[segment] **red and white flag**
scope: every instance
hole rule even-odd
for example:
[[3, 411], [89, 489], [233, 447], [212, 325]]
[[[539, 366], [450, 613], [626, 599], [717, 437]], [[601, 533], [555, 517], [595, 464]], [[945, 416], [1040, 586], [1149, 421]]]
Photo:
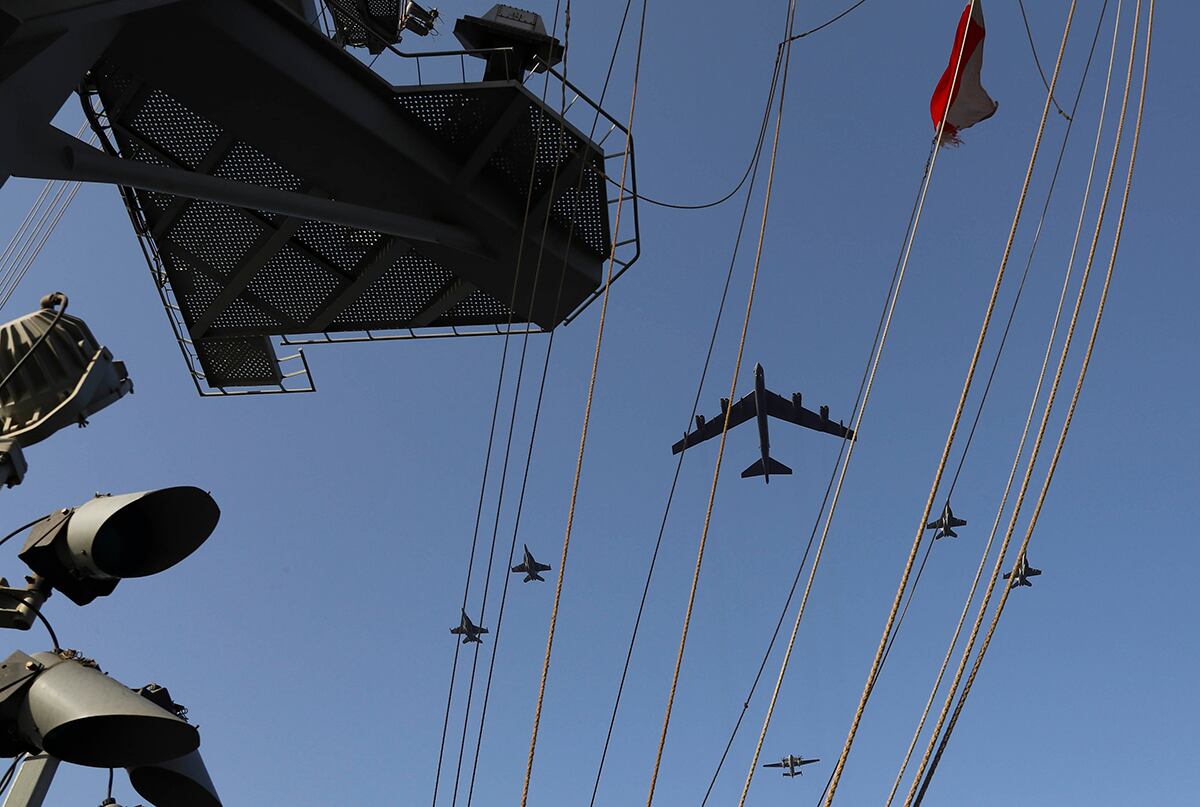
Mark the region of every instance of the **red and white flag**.
[[981, 0], [968, 1], [959, 21], [949, 63], [934, 91], [930, 106], [932, 121], [936, 131], [945, 117], [942, 143], [959, 144], [958, 132], [992, 116], [999, 105], [987, 94], [981, 83], [985, 31]]

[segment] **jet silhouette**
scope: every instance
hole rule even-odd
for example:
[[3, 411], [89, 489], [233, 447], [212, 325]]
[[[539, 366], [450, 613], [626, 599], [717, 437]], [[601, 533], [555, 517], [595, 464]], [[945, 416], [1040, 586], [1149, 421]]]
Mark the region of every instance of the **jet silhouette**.
[[1002, 578], [1010, 581], [1010, 589], [1020, 586], [1033, 586], [1028, 578], [1038, 576], [1042, 573], [1041, 570], [1034, 568], [1029, 565], [1026, 557], [1022, 555], [1017, 569], [1015, 574], [1011, 573], [1005, 573]]
[[523, 582], [529, 582], [534, 580], [545, 582], [545, 579], [538, 573], [550, 570], [551, 566], [537, 562], [533, 557], [526, 544], [524, 547], [524, 559], [522, 563], [512, 567], [511, 573], [526, 573]]
[[465, 644], [474, 642], [482, 644], [482, 640], [479, 638], [481, 634], [488, 634], [488, 629], [475, 625], [469, 618], [464, 609], [462, 612], [459, 626], [450, 629], [450, 633], [463, 636], [462, 644]]
[[948, 499], [943, 511], [939, 518], [926, 524], [925, 529], [935, 529], [934, 540], [944, 537], [957, 537], [957, 533], [952, 528], [967, 525], [967, 521], [962, 519], [956, 518], [953, 513]]

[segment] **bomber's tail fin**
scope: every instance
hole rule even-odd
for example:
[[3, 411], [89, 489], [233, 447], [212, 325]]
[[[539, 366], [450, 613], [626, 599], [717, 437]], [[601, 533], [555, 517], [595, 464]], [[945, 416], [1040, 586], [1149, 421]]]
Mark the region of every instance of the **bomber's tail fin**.
[[773, 458], [767, 457], [765, 466], [761, 458], [752, 464], [742, 472], [741, 477], [748, 478], [757, 476], [782, 475], [788, 475], [792, 474], [792, 469]]

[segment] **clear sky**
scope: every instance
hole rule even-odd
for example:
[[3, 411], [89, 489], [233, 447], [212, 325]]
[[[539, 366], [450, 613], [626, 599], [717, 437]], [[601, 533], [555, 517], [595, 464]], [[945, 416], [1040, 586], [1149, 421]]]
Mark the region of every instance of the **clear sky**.
[[[18, 317], [56, 288], [130, 370], [138, 391], [76, 430], [30, 449], [28, 481], [4, 494], [7, 529], [92, 495], [190, 483], [212, 491], [223, 512], [214, 537], [182, 565], [80, 609], [58, 595], [45, 606], [61, 637], [126, 684], [164, 683], [200, 725], [205, 759], [227, 805], [430, 803], [449, 670], [502, 344], [485, 338], [309, 349], [318, 393], [201, 400], [190, 383], [115, 190], [86, 186], [3, 316]], [[1194, 37], [1200, 14], [1192, 4], [1159, 4], [1139, 167], [1107, 315], [1070, 438], [1029, 553], [1044, 575], [1014, 595], [927, 802], [932, 805], [1193, 804], [1198, 787], [1195, 605], [1200, 428], [1194, 416], [1196, 260]], [[1004, 243], [1044, 98], [1015, 1], [988, 0], [984, 82], [1000, 110], [941, 156], [869, 410], [764, 752], [764, 761], [791, 753], [822, 758], [803, 778], [757, 775], [750, 804], [814, 803], [842, 744], [919, 518]], [[871, 1], [839, 23], [796, 44], [761, 272], [739, 390], [748, 391], [754, 361], [765, 365], [769, 387], [848, 417], [931, 135], [927, 99], [946, 61], [960, 0]], [[675, 461], [669, 450], [687, 419], [737, 224], [738, 200], [709, 211], [642, 210], [643, 259], [614, 286], [529, 804], [587, 805], [624, 652]], [[752, 425], [731, 432], [655, 804], [698, 805], [756, 669], [810, 530], [838, 447], [834, 438], [778, 424], [772, 428], [772, 454], [796, 472], [769, 485], [737, 476], [758, 454]], [[1080, 202], [1107, 55], [1106, 28], [1022, 305], [953, 503], [969, 525], [936, 546], [901, 636], [872, 699], [836, 803], [882, 804], [936, 672], [998, 503], [1044, 349]], [[640, 190], [684, 203], [722, 196], [743, 173], [761, 113], [785, 5], [720, 3], [651, 4], [635, 125]], [[597, 804], [644, 804], [716, 452], [715, 441], [688, 452]], [[519, 797], [553, 592], [551, 583], [511, 584], [472, 803], [512, 806]], [[595, 306], [557, 336], [519, 536], [556, 575], [599, 308]], [[598, 95], [618, 21], [618, 3], [576, 2], [571, 14], [570, 78]], [[495, 642], [495, 616], [537, 377], [526, 376], [499, 532], [478, 685]], [[743, 251], [701, 409], [711, 417], [727, 393], [751, 264]], [[778, 662], [775, 654], [710, 804], [736, 804]], [[1022, 269], [1066, 121], [1052, 115], [1010, 271]], [[1075, 92], [1101, 2], [1080, 2], [1063, 72], [1063, 105]], [[48, 804], [99, 803], [105, 772], [64, 767]], [[1067, 2], [1027, 2], [1043, 64], [1052, 66]], [[0, 192], [2, 236], [17, 226], [40, 185], [12, 180]], [[450, 805], [463, 712], [456, 695], [439, 803]], [[445, 4], [441, 40], [405, 40], [408, 49], [452, 47], [452, 19], [486, 5]], [[626, 115], [632, 51], [624, 50], [607, 107]], [[812, 27], [843, 8], [845, 0], [802, 2], [796, 28]], [[497, 464], [488, 484], [480, 541], [485, 556], [495, 515]], [[481, 691], [475, 699], [458, 803], [465, 804]], [[413, 80], [400, 60], [384, 55], [375, 67], [397, 83]], [[37, 628], [9, 643], [32, 653], [48, 643]], [[546, 338], [531, 339], [527, 367], [540, 369]], [[477, 566], [468, 609], [478, 615], [483, 565]], [[0, 572], [18, 579], [24, 568], [11, 551]], [[73, 98], [59, 121], [73, 132], [79, 120]], [[119, 776], [118, 801], [138, 801]], [[554, 4], [528, 1], [550, 21]]]

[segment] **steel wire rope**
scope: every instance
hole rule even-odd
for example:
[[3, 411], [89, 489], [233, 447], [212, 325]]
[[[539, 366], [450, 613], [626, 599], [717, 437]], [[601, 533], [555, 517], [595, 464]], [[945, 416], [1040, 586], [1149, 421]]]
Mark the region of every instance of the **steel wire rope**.
[[[701, 807], [705, 807], [733, 744], [773, 649], [799, 583], [824, 512], [833, 488], [846, 445], [843, 439], [830, 473], [830, 477], [809, 538], [790, 589], [756, 675], [743, 702], [741, 710], [701, 803]], [[871, 359], [883, 329], [886, 315], [900, 269], [902, 257], [916, 216], [920, 193], [933, 156], [932, 145], [921, 176], [901, 247], [882, 306], [877, 328], [851, 412], [852, 422], [857, 412], [865, 386]]]
[[[1115, 54], [1122, 0], [1117, 0], [1114, 22], [1114, 32], [1105, 87], [1098, 119], [1094, 148], [1073, 243], [1042, 363], [1023, 429], [990, 533], [981, 554], [980, 560], [957, 624], [952, 634], [948, 647], [911, 741], [906, 751], [892, 788], [885, 804], [890, 805], [894, 798], [933, 704], [960, 635], [1000, 525], [1024, 450], [1048, 367], [1070, 284], [1076, 255], [1098, 157], [1102, 129]], [[1097, 31], [1072, 111], [1071, 121], [1073, 122], [1099, 33], [1102, 27], [1107, 5], [1107, 0], [1098, 19]], [[1073, 123], [1069, 123], [1063, 144], [1064, 151]], [[929, 553], [928, 547], [922, 563], [922, 569]], [[922, 572], [918, 570], [917, 579], [914, 583], [914, 590]], [[911, 592], [905, 609], [912, 598]], [[1059, 163], [1063, 159], [1060, 150]], [[896, 635], [895, 631], [892, 638], [893, 643]]]
[[[636, 198], [649, 204], [669, 209], [684, 210], [697, 210], [713, 208], [722, 204], [730, 199], [740, 191], [760, 157], [763, 139], [760, 135], [746, 169], [736, 186], [725, 195], [713, 201], [701, 203], [681, 203], [661, 201], [642, 194], [636, 194]], [[802, 33], [790, 36], [778, 44], [776, 59], [777, 64], [784, 45], [808, 36], [821, 30], [837, 22], [864, 4], [867, 0], [858, 0], [854, 4], [833, 17], [817, 26]], [[773, 89], [764, 112], [764, 118], [768, 117], [772, 105]]]
[[[835, 466], [837, 479], [829, 509], [797, 613], [781, 665], [739, 801], [739, 807], [745, 803], [778, 698], [819, 565], [832, 521], [840, 498], [840, 492], [852, 458], [855, 441], [850, 441], [843, 460], [839, 455], [840, 470]], [[886, 313], [877, 343], [873, 346], [861, 405], [856, 410], [853, 430], [856, 436], [859, 432], [890, 326], [919, 224], [924, 202], [935, 166], [940, 135], [933, 140], [912, 224], [903, 247], [903, 255], [894, 285], [885, 304]], [[818, 512], [818, 524], [822, 516]]]
[[8, 303], [15, 291], [45, 247], [79, 190], [81, 182], [63, 183], [55, 197], [54, 204], [58, 204], [58, 199], [65, 193], [67, 198], [56, 209], [52, 207], [47, 209], [47, 216], [50, 217], [41, 231], [36, 245], [24, 257], [20, 264], [16, 264], [15, 274], [7, 283], [0, 298], [0, 310]]
[[[1015, 575], [1025, 555], [1060, 458], [1090, 363], [1109, 292], [1126, 213], [1140, 135], [1148, 73], [1155, 1], [1150, 0], [1139, 103], [1124, 190], [1110, 260], [1092, 328], [1067, 413], [1023, 540], [1011, 573]], [[1004, 590], [950, 721], [922, 786], [918, 804], [927, 790], [942, 755], [945, 750], [998, 624], [1012, 587]]]
[[[480, 609], [481, 625], [485, 614], [494, 566], [496, 543], [497, 542], [512, 445], [529, 342], [529, 330], [525, 329], [519, 358], [510, 419], [499, 481], [493, 528]], [[473, 656], [457, 766], [451, 805], [456, 804], [464, 752], [466, 744], [480, 645], [476, 645]], [[544, 214], [532, 284], [530, 307], [531, 311], [541, 273], [547, 234], [551, 217], [551, 206], [548, 205]], [[566, 79], [567, 61], [566, 51], [569, 46], [570, 18], [570, 0], [566, 0], [565, 8], [563, 78]], [[530, 193], [525, 214], [527, 222], [536, 171], [537, 155], [540, 141], [535, 141], [531, 163]], [[555, 163], [548, 187], [555, 188], [561, 163]], [[548, 360], [544, 367], [536, 412], [540, 412], [541, 395], [548, 366]], [[514, 284], [513, 297], [510, 303], [509, 327], [511, 327], [515, 302], [516, 283]], [[557, 30], [559, 6], [556, 2], [552, 36]], [[567, 266], [565, 256], [559, 286], [560, 296]], [[485, 690], [489, 695], [493, 666], [489, 663], [489, 673]], [[547, 74], [543, 91], [543, 104], [548, 94], [549, 86], [549, 75]], [[559, 148], [564, 149], [563, 129], [559, 128]], [[561, 107], [565, 115], [565, 85], [560, 85], [563, 95]], [[508, 571], [511, 562], [503, 569], [506, 574], [504, 590], [507, 593]], [[471, 791], [473, 791], [475, 765], [472, 766]], [[480, 724], [480, 739], [483, 731], [483, 715]], [[495, 654], [494, 641], [491, 657], [494, 664]], [[527, 480], [528, 460], [525, 473]], [[556, 301], [556, 310], [561, 300]], [[518, 267], [521, 258], [518, 253]], [[515, 551], [515, 531], [513, 548]], [[522, 244], [525, 238], [522, 232]]]
[[[510, 295], [508, 322], [504, 334], [495, 396], [480, 488], [480, 493], [472, 539], [462, 605], [464, 611], [468, 600], [486, 489], [505, 374], [511, 328], [515, 313], [515, 301], [520, 279], [524, 248], [535, 186], [537, 162], [537, 152], [540, 146], [540, 139], [535, 138], [530, 166], [530, 173], [515, 264], [514, 278]], [[462, 644], [456, 638], [451, 675], [437, 765], [432, 804], [436, 807], [454, 689], [457, 676], [457, 666]], [[468, 716], [473, 689], [473, 672], [464, 722], [463, 744], [465, 744], [465, 721]], [[548, 91], [550, 78], [547, 74], [543, 92], [543, 103]], [[553, 28], [557, 28], [559, 5], [556, 1]], [[457, 774], [455, 787], [457, 791], [458, 778]], [[478, 647], [474, 656], [478, 658]], [[519, 377], [517, 391], [519, 395]]]
[[[1096, 29], [1073, 104], [1071, 116], [1065, 116], [1067, 124], [1041, 213], [1038, 221], [1027, 257], [1027, 261], [1020, 280], [975, 414], [945, 498], [947, 502], [951, 500], [972, 444], [994, 381], [1037, 250], [1045, 222], [1057, 183], [1073, 126], [1073, 118], [1078, 108], [1105, 18], [1108, 0], [1104, 0], [1098, 20]], [[931, 540], [926, 543], [926, 550], [891, 635], [880, 666], [882, 670], [898, 635], [921, 578], [932, 547], [935, 542]]]
[[[686, 451], [686, 445], [679, 455], [669, 488], [659, 529], [651, 555], [622, 670], [619, 680], [589, 804], [594, 805], [615, 726], [641, 622], [665, 532]], [[756, 158], [750, 177], [750, 181], [735, 237], [731, 256], [715, 317], [691, 410], [685, 425], [690, 424], [696, 415], [713, 354], [747, 218], [760, 162]], [[758, 153], [761, 157], [761, 145], [766, 133], [778, 78], [780, 61], [777, 57], [774, 67], [769, 101], [760, 126]]]
[[[702, 530], [698, 543], [697, 556], [680, 637], [678, 650], [665, 710], [662, 728], [655, 756], [647, 798], [647, 807], [652, 805], [677, 689], [709, 531], [733, 406], [732, 402], [725, 408], [722, 428]], [[782, 129], [790, 64], [791, 42], [787, 41], [784, 51], [777, 111], [756, 250], [747, 293], [747, 299], [735, 362], [731, 376], [729, 400], [735, 402], [737, 384], [754, 301], [769, 213]], [[797, 5], [796, 0], [789, 0], [786, 41], [794, 28]]]
[[[0, 308], [7, 304], [15, 290], [40, 254], [78, 192], [81, 183], [51, 180], [45, 183], [22, 221], [0, 255]], [[89, 127], [86, 119], [74, 135], [78, 140]], [[94, 143], [97, 136], [93, 133], [88, 142]], [[54, 195], [46, 202], [52, 191]]]
[[[895, 275], [894, 290], [889, 289], [889, 297], [885, 304], [886, 313], [878, 334], [877, 344], [873, 346], [861, 405], [855, 414], [854, 431], [858, 434], [866, 409], [875, 374], [881, 358], [919, 225], [925, 199], [931, 182], [944, 129], [946, 114], [942, 118], [934, 138], [909, 228], [902, 246], [902, 255]], [[794, 646], [825, 545], [854, 449], [852, 441], [842, 462], [832, 500], [806, 585], [773, 691], [739, 801], [739, 805], [744, 805], [753, 779]], [[965, 49], [965, 37], [956, 59], [956, 67], [950, 90], [952, 96], [956, 86]], [[827, 791], [836, 774], [836, 768], [826, 785]], [[974, 0], [970, 0], [970, 10], [974, 8]]]
[[[571, 536], [592, 407], [613, 275], [616, 261], [616, 243], [614, 239], [610, 251], [592, 364], [584, 410], [579, 447], [569, 503], [566, 525], [547, 638], [547, 642], [540, 679], [520, 804], [525, 807], [527, 802], [548, 675], [563, 584], [566, 575]], [[649, 0], [642, 0], [625, 142], [622, 160], [621, 177], [614, 220], [613, 232], [618, 234], [626, 195], [625, 189], [632, 143], [632, 131], [637, 99], [645, 30], [646, 13]]]
[[[966, 647], [942, 710], [905, 802], [906, 807], [911, 804], [919, 783], [922, 787], [915, 803], [920, 804], [938, 762], [933, 762], [923, 781], [922, 776], [940, 731], [985, 615], [990, 596], [999, 578], [1008, 543], [1015, 529], [1023, 497], [1028, 488], [1041, 442], [1047, 426], [1073, 338], [1100, 236], [1119, 154], [1135, 63], [1142, 3], [1138, 0], [1131, 35], [1130, 55], [1120, 114], [1104, 191], [1097, 214], [1096, 226], [1072, 316], [1061, 352], [1053, 383], [1044, 408], [1039, 430], [996, 564]], [[1152, 22], [1153, 0], [1147, 30], [1147, 56], [1143, 68], [1142, 88], [1135, 130], [1135, 137], [1111, 255], [1092, 330], [1069, 407], [1042, 487], [1016, 560], [1018, 565], [1023, 558], [1065, 441], [1091, 357], [1115, 265], [1116, 255], [1126, 210], [1144, 103], [1144, 90], [1148, 68], [1148, 48]], [[965, 696], [982, 662], [983, 654], [995, 628], [1011, 587], [1005, 587], [997, 610], [955, 710], [955, 715], [940, 742], [935, 760], [939, 760], [948, 742], [949, 735], [965, 701]]]
[[[1050, 108], [1050, 100], [1059, 74], [1076, 2], [1072, 0], [1051, 82], [1051, 91], [1044, 106], [1021, 191], [994, 284], [988, 301], [980, 331], [967, 371], [962, 390], [916, 532], [913, 542], [870, 669], [845, 742], [834, 769], [823, 805], [827, 807], [832, 802], [877, 675], [882, 657], [906, 588], [925, 529], [957, 431], [987, 334], [1024, 206]], [[947, 116], [943, 113], [938, 135], [940, 142]], [[961, 64], [966, 42], [965, 35], [957, 63]], [[974, 11], [975, 0], [969, 0], [967, 15]], [[954, 88], [953, 82], [949, 96], [953, 98]], [[955, 79], [960, 71], [956, 66]]]
[[[507, 567], [512, 567], [531, 465], [533, 452], [556, 331], [551, 330], [544, 359], [516, 511]], [[496, 659], [499, 647], [510, 577], [506, 575], [502, 591], [500, 607], [494, 635], [474, 757], [467, 801], [468, 807], [472, 803], [475, 781]], [[632, 0], [626, 0], [625, 8], [618, 29], [608, 67], [589, 134], [589, 139], [594, 136], [619, 50]], [[560, 314], [567, 267], [567, 258], [565, 254], [560, 274], [554, 310], [555, 322]], [[560, 84], [560, 114], [564, 114], [568, 106], [566, 102], [566, 83]], [[568, 229], [566, 250], [569, 254], [576, 228], [572, 224]], [[581, 192], [586, 173], [581, 166], [575, 190]], [[567, 68], [566, 46], [564, 44], [563, 77], [565, 81]], [[569, 0], [568, 0], [566, 29], [569, 33]]]
[[[1018, 0], [1018, 4], [1033, 58], [1036, 68], [1045, 88], [1049, 93], [1050, 89], [1038, 53], [1024, 4], [1023, 0]], [[1072, 120], [1073, 114], [1068, 116], [1052, 95], [1053, 104], [1057, 112], [1068, 121]]]

